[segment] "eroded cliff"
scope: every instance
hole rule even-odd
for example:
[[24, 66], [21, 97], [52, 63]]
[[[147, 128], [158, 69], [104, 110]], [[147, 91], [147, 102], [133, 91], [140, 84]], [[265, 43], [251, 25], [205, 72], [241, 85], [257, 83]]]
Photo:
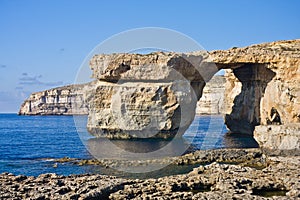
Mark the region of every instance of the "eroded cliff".
[[[20, 107], [18, 114], [23, 115], [88, 115], [88, 105], [85, 99], [89, 92], [92, 92], [94, 88], [90, 85], [89, 87], [85, 87], [86, 84], [79, 84], [75, 85], [70, 85], [57, 88], [49, 89], [45, 91], [38, 92], [32, 93], [28, 99], [26, 99]], [[197, 102], [196, 110], [196, 114], [215, 115], [224, 114], [224, 104], [225, 80], [224, 76], [214, 76], [206, 85], [203, 90], [202, 98]]]

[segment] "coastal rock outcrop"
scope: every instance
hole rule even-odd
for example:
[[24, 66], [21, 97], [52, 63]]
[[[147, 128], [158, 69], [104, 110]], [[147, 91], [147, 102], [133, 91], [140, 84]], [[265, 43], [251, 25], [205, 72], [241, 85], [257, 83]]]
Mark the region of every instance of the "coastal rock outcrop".
[[[209, 81], [215, 71], [221, 69], [226, 69], [226, 75], [224, 109], [226, 114], [225, 123], [231, 132], [252, 135], [256, 126], [272, 123], [287, 124], [300, 122], [300, 106], [299, 101], [300, 69], [299, 65], [300, 61], [299, 49], [300, 45], [300, 40], [292, 40], [290, 41], [282, 41], [249, 46], [244, 48], [234, 48], [222, 51], [210, 51], [211, 61], [208, 56], [203, 56], [197, 52], [190, 54], [156, 53], [146, 55], [130, 54], [98, 55], [91, 60], [91, 66], [94, 78], [113, 82], [118, 81], [161, 81], [165, 80], [174, 82], [179, 76], [175, 73], [177, 72], [190, 82], [195, 92], [198, 91], [197, 98], [201, 97], [204, 84]], [[192, 84], [196, 82], [199, 83], [196, 88]], [[276, 111], [277, 116], [273, 116]]]
[[[182, 81], [178, 82], [162, 83], [128, 82], [120, 84], [99, 81], [96, 85], [95, 89], [89, 101], [89, 114], [87, 127], [90, 133], [98, 137], [119, 138], [127, 139], [130, 138], [144, 138], [155, 137], [166, 138], [171, 136], [179, 131], [183, 133], [192, 121], [194, 117], [197, 98], [192, 95], [193, 90], [188, 83]], [[187, 117], [182, 117], [183, 114]]]
[[208, 56], [205, 52], [200, 52], [192, 54], [182, 54], [158, 52], [144, 55], [138, 54], [127, 54], [95, 55], [90, 62], [91, 69], [93, 70], [93, 78], [98, 79], [94, 91], [89, 99], [89, 107], [88, 130], [94, 135], [98, 137], [121, 138], [147, 138], [151, 137], [162, 138], [174, 137], [178, 132], [181, 136], [191, 123], [195, 115], [196, 103], [200, 99], [205, 82], [209, 80], [218, 70], [216, 66], [208, 68], [211, 70], [204, 70], [208, 64], [202, 65], [202, 61]]
[[256, 127], [254, 133], [254, 138], [258, 141], [259, 145], [265, 149], [269, 154], [276, 155], [281, 155], [279, 154], [288, 155], [300, 155], [300, 150], [299, 152], [300, 146], [300, 124], [294, 123], [293, 124], [281, 125], [261, 125]]
[[225, 102], [225, 107], [226, 113], [225, 122], [227, 126], [232, 132], [239, 133], [253, 134], [255, 129], [255, 138], [261, 147], [268, 149], [285, 149], [289, 150], [293, 148], [299, 149], [300, 132], [295, 127], [299, 126], [300, 118], [300, 40], [291, 40], [289, 41], [281, 41], [250, 46], [243, 48], [234, 48], [224, 51], [214, 51], [210, 53], [217, 65], [226, 69]]
[[[30, 97], [23, 102], [18, 113], [21, 115], [88, 115], [88, 103], [85, 99], [88, 93], [93, 91], [92, 84], [88, 83], [89, 84], [84, 84], [70, 85], [57, 88], [49, 89], [45, 91], [37, 92], [31, 94]], [[197, 102], [196, 110], [196, 114], [211, 114], [216, 115], [225, 113], [224, 107], [225, 77], [220, 75], [221, 76], [214, 76], [206, 85], [203, 90], [202, 98]]]
[[226, 90], [225, 94], [226, 98], [227, 112], [226, 122], [229, 128], [235, 131], [235, 124], [237, 129], [243, 124], [248, 123], [250, 133], [253, 132], [255, 125], [266, 125], [272, 119], [271, 112], [272, 108], [275, 108], [279, 114], [281, 119], [281, 124], [296, 123], [300, 123], [300, 103], [299, 99], [300, 93], [300, 40], [291, 40], [289, 41], [281, 41], [250, 46], [243, 48], [233, 48], [229, 50], [221, 51], [214, 51], [210, 53], [215, 63], [226, 70]]
[[169, 82], [181, 80], [186, 80], [192, 83], [195, 83], [203, 81], [209, 81], [218, 70], [217, 65], [213, 65], [208, 53], [203, 51], [188, 53], [158, 52], [147, 54], [131, 54], [127, 53], [109, 54], [103, 54], [95, 55], [90, 61], [90, 67], [93, 72], [93, 78], [110, 82], [127, 81], [131, 82], [134, 81], [143, 81], [147, 82], [151, 81], [162, 82]]

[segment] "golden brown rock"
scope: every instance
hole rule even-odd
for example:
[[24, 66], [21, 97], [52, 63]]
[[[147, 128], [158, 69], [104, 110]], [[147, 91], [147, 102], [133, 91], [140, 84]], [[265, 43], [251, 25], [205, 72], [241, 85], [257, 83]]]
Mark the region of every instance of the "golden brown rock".
[[123, 139], [156, 137], [165, 138], [175, 135], [177, 132], [183, 134], [192, 121], [195, 114], [195, 109], [197, 98], [194, 94], [189, 82], [181, 81], [161, 83], [135, 82], [115, 83], [98, 81], [93, 92], [90, 93], [89, 102], [89, 107], [88, 130], [94, 135], [98, 137], [121, 138]]
[[255, 125], [265, 125], [272, 122], [271, 111], [273, 107], [278, 112], [280, 119], [279, 124], [300, 123], [300, 67], [300, 40], [293, 40], [289, 41], [282, 41], [255, 45], [243, 48], [235, 48], [224, 51], [214, 51], [210, 53], [218, 67], [226, 68], [226, 90], [225, 94], [226, 98], [225, 102], [227, 113], [226, 122], [228, 126], [233, 132], [252, 133]]
[[[226, 69], [226, 75], [224, 109], [227, 114], [225, 118], [225, 123], [232, 132], [252, 134], [256, 126], [275, 125], [283, 125], [287, 127], [291, 124], [300, 124], [300, 40], [289, 40], [260, 44], [242, 48], [234, 48], [227, 50], [212, 51], [208, 54], [204, 52], [196, 52], [184, 54], [180, 53], [168, 53], [158, 52], [145, 55], [137, 54], [127, 54], [95, 55], [90, 62], [94, 77], [99, 81], [93, 85], [94, 89], [89, 90], [83, 95], [90, 110], [88, 128], [97, 135], [104, 133], [109, 137], [117, 135], [128, 138], [128, 132], [143, 131], [153, 128], [163, 132], [176, 130], [180, 125], [177, 109], [190, 102], [190, 108], [195, 108], [195, 101], [202, 96], [203, 87], [219, 69]], [[53, 104], [40, 100], [46, 94], [39, 97], [32, 96], [23, 105], [19, 114], [60, 114], [65, 112], [59, 106], [59, 111], [50, 106]], [[183, 117], [184, 127], [193, 120], [194, 111]], [[149, 121], [151, 115], [158, 121], [154, 127]], [[256, 134], [268, 134], [265, 132], [259, 133], [256, 130]], [[131, 133], [131, 137], [136, 137], [135, 133]], [[264, 142], [258, 141], [262, 147]], [[51, 99], [56, 98], [51, 94]]]

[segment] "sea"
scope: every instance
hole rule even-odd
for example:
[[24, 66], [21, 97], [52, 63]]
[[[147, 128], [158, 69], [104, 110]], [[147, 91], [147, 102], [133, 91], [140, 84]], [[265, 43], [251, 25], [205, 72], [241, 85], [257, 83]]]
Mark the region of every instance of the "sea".
[[[20, 116], [16, 114], [0, 114], [0, 173], [7, 172], [17, 175], [37, 176], [46, 173], [55, 173], [61, 175], [81, 174], [92, 173], [121, 176], [122, 177], [128, 177], [128, 175], [117, 171], [99, 166], [87, 165], [79, 166], [72, 163], [56, 163], [55, 159], [66, 157], [80, 159], [92, 159], [93, 155], [87, 146], [88, 142], [96, 140], [86, 130], [87, 116]], [[196, 116], [190, 127], [186, 130], [182, 138], [185, 143], [189, 145], [189, 151], [226, 148], [254, 148], [259, 147], [252, 137], [235, 134], [229, 134], [223, 120], [223, 116]], [[123, 147], [130, 147], [132, 152], [138, 152], [143, 149], [159, 148], [156, 140], [142, 141], [119, 141]], [[175, 167], [169, 166], [164, 169], [147, 175], [149, 177], [156, 177], [173, 174], [184, 173], [192, 169], [193, 166], [185, 166]]]

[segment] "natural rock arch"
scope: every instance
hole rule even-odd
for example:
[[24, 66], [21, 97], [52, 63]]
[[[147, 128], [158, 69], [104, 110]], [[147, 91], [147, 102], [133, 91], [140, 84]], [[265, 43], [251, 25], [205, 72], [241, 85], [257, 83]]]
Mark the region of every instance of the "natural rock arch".
[[[261, 146], [268, 146], [299, 148], [300, 116], [300, 88], [300, 40], [290, 40], [254, 45], [243, 48], [234, 48], [227, 50], [213, 51], [208, 53], [196, 52], [185, 54], [157, 52], [145, 55], [135, 54], [94, 55], [90, 63], [95, 81], [88, 84], [63, 87], [32, 94], [29, 99], [24, 102], [18, 114], [85, 114], [89, 111], [89, 120], [88, 129], [93, 130], [104, 130], [99, 136], [116, 137], [121, 129], [117, 127], [121, 122], [111, 115], [111, 99], [114, 88], [120, 89], [119, 94], [125, 98], [134, 98], [126, 106], [120, 97], [123, 110], [128, 108], [127, 121], [140, 122], [140, 125], [147, 124], [150, 116], [159, 116], [153, 108], [161, 106], [162, 113], [158, 129], [162, 130], [159, 137], [172, 136], [165, 133], [178, 129], [178, 118], [176, 114], [180, 106], [178, 103], [180, 98], [187, 105], [192, 101], [201, 97], [204, 86], [219, 69], [226, 69], [225, 80], [225, 111], [226, 115], [225, 122], [231, 131], [241, 133], [254, 134]], [[267, 123], [273, 106], [280, 115], [281, 125], [276, 129]], [[190, 85], [196, 93], [196, 98], [190, 100], [186, 98], [188, 92], [191, 92]], [[141, 126], [130, 123], [129, 129], [142, 130]], [[195, 105], [190, 104], [190, 116], [194, 116]], [[290, 133], [293, 135], [292, 140], [296, 142], [290, 144], [291, 139], [286, 139], [285, 135]], [[184, 121], [185, 128], [189, 125], [193, 117], [190, 117]], [[272, 136], [272, 142], [268, 143], [271, 139], [265, 139], [267, 134]], [[189, 81], [189, 86], [182, 80], [182, 76]], [[75, 101], [71, 103], [63, 100], [71, 98]], [[57, 99], [53, 93], [62, 93]], [[200, 66], [196, 71], [192, 66]], [[142, 113], [137, 117], [131, 117], [138, 113]], [[146, 113], [149, 108], [153, 113]], [[43, 103], [42, 98], [49, 99]], [[187, 94], [179, 94], [184, 90]], [[56, 103], [51, 100], [60, 99]], [[200, 70], [201, 77], [197, 71]], [[265, 124], [268, 128], [264, 129]], [[122, 136], [127, 138], [126, 134]]]

